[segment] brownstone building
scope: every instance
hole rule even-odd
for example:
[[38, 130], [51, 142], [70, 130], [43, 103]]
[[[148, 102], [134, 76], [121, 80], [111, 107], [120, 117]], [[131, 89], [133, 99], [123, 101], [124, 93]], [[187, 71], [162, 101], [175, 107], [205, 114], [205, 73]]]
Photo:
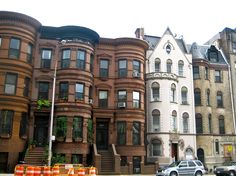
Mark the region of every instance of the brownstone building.
[[[43, 26], [36, 20], [23, 14], [1, 11], [0, 16], [0, 171], [12, 171], [16, 163], [22, 160], [29, 164], [46, 164], [48, 158], [44, 156], [47, 150], [50, 137], [50, 118], [53, 114], [53, 136], [55, 136], [52, 146], [53, 153], [52, 162], [79, 163], [86, 165], [95, 165], [100, 173], [154, 173], [155, 166], [145, 166], [145, 135], [145, 83], [144, 79], [145, 67], [145, 54], [148, 47], [147, 43], [139, 39], [133, 38], [122, 38], [112, 39], [100, 38], [96, 32], [87, 28], [76, 26], [69, 26], [57, 27]], [[52, 102], [53, 98], [55, 101], [52, 112]], [[55, 78], [55, 88], [53, 83]]]

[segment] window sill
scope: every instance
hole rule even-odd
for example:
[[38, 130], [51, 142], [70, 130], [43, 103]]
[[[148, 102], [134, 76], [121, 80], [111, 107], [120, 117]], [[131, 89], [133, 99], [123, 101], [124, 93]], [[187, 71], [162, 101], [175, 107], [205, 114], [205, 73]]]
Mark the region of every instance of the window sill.
[[10, 134], [2, 134], [1, 133], [0, 138], [6, 139], [9, 139], [11, 137]]

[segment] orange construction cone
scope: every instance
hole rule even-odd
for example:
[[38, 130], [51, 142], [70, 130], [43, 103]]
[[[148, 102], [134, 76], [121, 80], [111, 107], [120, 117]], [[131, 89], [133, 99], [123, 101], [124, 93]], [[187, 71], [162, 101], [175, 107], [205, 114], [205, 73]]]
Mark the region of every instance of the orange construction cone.
[[53, 176], [59, 176], [60, 172], [59, 167], [60, 166], [56, 165], [52, 168], [52, 172]]
[[74, 174], [74, 168], [70, 168], [68, 172], [68, 176], [73, 176]]
[[91, 167], [90, 169], [89, 167], [89, 175], [92, 176], [96, 176], [96, 168], [95, 167]]
[[51, 176], [51, 168], [47, 166], [45, 166], [43, 170], [43, 176]]
[[35, 167], [34, 168], [34, 176], [41, 176], [41, 167], [37, 166]]
[[34, 176], [34, 167], [32, 166], [28, 166], [26, 169], [26, 176]]
[[24, 174], [24, 166], [18, 165], [15, 167], [14, 176], [23, 176]]
[[81, 167], [79, 167], [78, 170], [78, 176], [85, 176], [85, 173], [86, 169]]

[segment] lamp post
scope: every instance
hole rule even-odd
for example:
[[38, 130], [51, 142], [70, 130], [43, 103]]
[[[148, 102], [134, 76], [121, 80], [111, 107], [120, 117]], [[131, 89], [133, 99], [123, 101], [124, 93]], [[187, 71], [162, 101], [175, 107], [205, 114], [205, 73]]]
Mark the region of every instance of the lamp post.
[[53, 82], [52, 97], [51, 109], [50, 122], [49, 140], [48, 156], [48, 166], [52, 165], [51, 164], [52, 152], [52, 142], [53, 138], [52, 140], [53, 123], [54, 111], [55, 97], [55, 93], [56, 79], [57, 63], [57, 59], [56, 61], [54, 71]]

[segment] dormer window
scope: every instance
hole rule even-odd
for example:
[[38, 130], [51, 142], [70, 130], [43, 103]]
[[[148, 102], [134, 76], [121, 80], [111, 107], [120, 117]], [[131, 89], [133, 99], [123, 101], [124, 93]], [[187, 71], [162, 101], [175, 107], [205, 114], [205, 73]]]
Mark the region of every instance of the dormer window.
[[212, 51], [210, 52], [209, 53], [209, 57], [210, 61], [215, 62], [219, 61], [218, 60], [218, 56], [217, 52]]
[[167, 54], [170, 54], [171, 50], [171, 46], [169, 44], [166, 46], [166, 50]]

